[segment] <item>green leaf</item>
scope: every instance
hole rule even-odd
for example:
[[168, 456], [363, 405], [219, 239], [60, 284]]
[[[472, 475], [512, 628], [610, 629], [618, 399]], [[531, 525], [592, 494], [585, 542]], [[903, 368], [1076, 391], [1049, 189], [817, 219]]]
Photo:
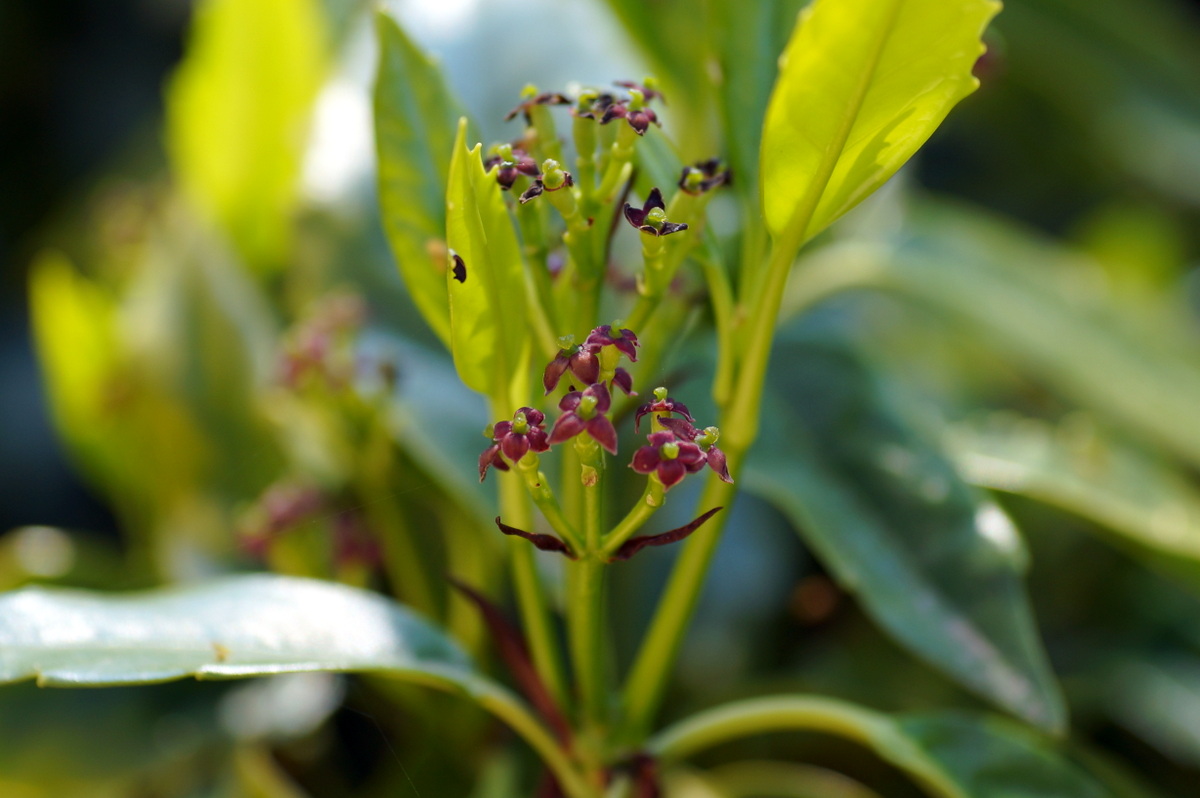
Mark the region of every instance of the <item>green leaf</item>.
[[167, 97], [167, 144], [175, 173], [190, 199], [233, 240], [244, 259], [259, 269], [279, 268], [288, 254], [292, 217], [311, 107], [326, 72], [327, 53], [321, 9], [314, 0], [206, 0], [197, 6], [186, 57], [170, 82]]
[[444, 237], [446, 233], [445, 202], [448, 172], [458, 119], [463, 115], [458, 102], [450, 93], [435, 62], [413, 43], [396, 21], [384, 11], [376, 16], [380, 55], [374, 97], [379, 196], [383, 225], [393, 255], [417, 308], [440, 339], [450, 347], [450, 329]]
[[463, 382], [479, 393], [513, 403], [513, 409], [524, 401], [530, 343], [526, 331], [523, 265], [516, 234], [497, 181], [483, 169], [480, 144], [469, 150], [466, 145], [467, 119], [462, 118], [454, 144], [446, 202], [448, 246], [464, 261], [463, 280], [457, 280], [452, 269], [445, 270], [450, 300], [451, 343], [455, 365]]
[[1065, 707], [1043, 653], [1021, 579], [1027, 553], [1008, 519], [965, 484], [935, 448], [901, 423], [888, 407], [863, 365], [847, 353], [784, 340], [772, 356], [790, 368], [772, 377], [763, 413], [773, 427], [788, 433], [764, 435], [752, 451], [743, 474], [746, 487], [779, 507], [838, 580], [892, 637], [969, 688], [1035, 724], [1058, 732], [1064, 725]]
[[1140, 555], [1156, 555], [1181, 562], [1200, 574], [1200, 496], [1185, 476], [1165, 462], [1126, 446], [1104, 439], [1093, 427], [1076, 424], [1056, 427], [1038, 420], [999, 415], [983, 422], [953, 426], [946, 439], [964, 477], [977, 485], [1034, 498], [1089, 519], [1114, 533], [1116, 542]]
[[668, 761], [684, 758], [724, 742], [745, 737], [788, 730], [820, 731], [855, 740], [910, 776], [932, 796], [945, 798], [1102, 798], [1110, 795], [1092, 776], [1060, 752], [1058, 744], [1006, 720], [988, 716], [951, 712], [890, 716], [839, 700], [805, 695], [781, 695], [746, 700], [719, 706], [678, 722], [652, 738], [647, 749]]
[[903, 165], [940, 124], [952, 107], [978, 85], [970, 70], [983, 49], [979, 36], [1000, 7], [995, 0], [817, 0], [803, 12], [782, 58], [780, 74], [771, 97], [765, 120], [760, 162], [764, 210], [769, 231], [777, 237], [786, 232], [798, 242], [811, 238], [879, 187]]
[[326, 582], [269, 575], [245, 575], [196, 586], [127, 594], [104, 594], [75, 590], [30, 587], [0, 596], [0, 683], [36, 678], [40, 685], [106, 685], [160, 682], [191, 676], [198, 678], [233, 678], [290, 672], [372, 670], [422, 681], [470, 687], [475, 676], [467, 656], [429, 622], [379, 595]]

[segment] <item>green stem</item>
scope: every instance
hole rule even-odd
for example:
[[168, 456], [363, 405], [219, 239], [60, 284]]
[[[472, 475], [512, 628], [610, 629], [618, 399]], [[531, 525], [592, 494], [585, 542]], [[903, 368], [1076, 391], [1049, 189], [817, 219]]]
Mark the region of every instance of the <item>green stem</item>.
[[834, 699], [812, 696], [785, 695], [739, 701], [702, 712], [669, 727], [653, 737], [647, 747], [649, 751], [665, 760], [679, 760], [716, 745], [743, 737], [781, 731], [798, 730], [825, 732], [855, 741], [871, 749], [882, 758], [903, 770], [933, 795], [945, 798], [967, 798], [966, 794], [916, 745], [904, 735], [893, 720], [885, 715]]
[[647, 484], [643, 494], [622, 520], [612, 529], [604, 539], [601, 553], [605, 560], [611, 559], [623, 543], [643, 526], [665, 503], [664, 489], [661, 481], [651, 477], [647, 479]]
[[[511, 537], [509, 544], [514, 587], [526, 637], [529, 644], [534, 665], [557, 701], [564, 704], [567, 693], [564, 670], [556, 643], [547, 597], [536, 568], [535, 549], [523, 540]], [[508, 523], [526, 529], [532, 525], [532, 514], [519, 475], [499, 473], [500, 485], [501, 513]]]
[[517, 465], [531, 497], [551, 527], [570, 547], [576, 557], [585, 551], [583, 540], [564, 514], [552, 490], [544, 473], [539, 470], [539, 460], [536, 454], [530, 452]]
[[576, 447], [582, 464], [583, 500], [584, 554], [569, 565], [571, 625], [570, 632], [574, 670], [577, 679], [585, 724], [593, 728], [606, 724], [607, 691], [605, 681], [605, 658], [607, 654], [603, 625], [604, 595], [603, 591], [604, 563], [597, 555], [601, 541], [603, 517], [603, 455], [594, 441], [583, 435], [576, 438]]

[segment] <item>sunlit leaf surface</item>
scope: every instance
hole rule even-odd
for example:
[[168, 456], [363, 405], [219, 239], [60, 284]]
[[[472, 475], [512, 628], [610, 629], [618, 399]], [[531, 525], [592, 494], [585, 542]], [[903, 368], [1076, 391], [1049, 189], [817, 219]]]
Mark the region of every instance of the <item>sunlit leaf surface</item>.
[[804, 11], [781, 60], [782, 66], [767, 111], [760, 159], [764, 209], [769, 230], [776, 236], [791, 228], [800, 241], [812, 237], [884, 183], [926, 141], [954, 105], [977, 86], [970, 69], [983, 50], [979, 36], [1000, 5], [994, 0], [818, 0]]
[[0, 683], [36, 678], [43, 685], [102, 685], [156, 682], [191, 676], [198, 678], [231, 678], [300, 671], [335, 670], [372, 670], [440, 684], [466, 686], [474, 678], [468, 658], [459, 648], [424, 619], [378, 595], [325, 582], [268, 575], [246, 575], [197, 586], [123, 595], [31, 587], [0, 596]]
[[376, 17], [380, 56], [374, 96], [380, 208], [385, 232], [404, 281], [418, 308], [434, 332], [449, 346], [450, 329], [444, 244], [446, 182], [457, 123], [463, 113], [445, 85], [437, 65], [415, 45], [393, 18], [382, 12]]
[[892, 413], [864, 366], [846, 352], [793, 342], [779, 345], [775, 357], [791, 366], [771, 377], [773, 391], [763, 416], [785, 434], [764, 434], [752, 453], [744, 475], [746, 487], [770, 500], [786, 514], [823, 563], [891, 636], [965, 685], [1025, 719], [1049, 729], [1061, 729], [1065, 716], [1063, 701], [1043, 653], [1021, 580], [1027, 554], [1009, 519], [960, 480], [950, 463]]
[[286, 254], [310, 111], [325, 72], [327, 56], [322, 14], [316, 0], [207, 0], [197, 5], [187, 55], [170, 84], [167, 99], [167, 143], [175, 173], [192, 201], [231, 237], [244, 259], [260, 269], [279, 268]]
[[464, 118], [459, 124], [451, 162], [447, 201], [447, 243], [463, 262], [458, 274], [448, 267], [444, 278], [449, 286], [452, 351], [460, 378], [471, 388], [490, 397], [509, 397], [514, 381], [520, 382], [530, 346], [525, 331], [523, 266], [515, 232], [497, 181], [483, 170], [480, 144], [469, 150], [466, 143], [467, 123]]

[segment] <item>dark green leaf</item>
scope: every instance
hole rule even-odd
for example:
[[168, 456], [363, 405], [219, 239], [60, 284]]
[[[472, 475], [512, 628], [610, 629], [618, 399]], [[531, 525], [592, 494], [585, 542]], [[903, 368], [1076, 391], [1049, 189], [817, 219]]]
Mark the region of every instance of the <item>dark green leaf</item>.
[[748, 489], [772, 501], [787, 515], [828, 568], [890, 635], [965, 685], [1020, 716], [1047, 729], [1060, 730], [1066, 721], [1063, 702], [1042, 650], [1021, 580], [1027, 554], [1009, 519], [960, 480], [951, 466], [931, 445], [901, 423], [887, 407], [863, 366], [848, 354], [785, 341], [774, 352], [774, 362], [790, 364], [787, 372], [775, 374], [763, 417], [770, 426], [752, 452], [743, 476]]

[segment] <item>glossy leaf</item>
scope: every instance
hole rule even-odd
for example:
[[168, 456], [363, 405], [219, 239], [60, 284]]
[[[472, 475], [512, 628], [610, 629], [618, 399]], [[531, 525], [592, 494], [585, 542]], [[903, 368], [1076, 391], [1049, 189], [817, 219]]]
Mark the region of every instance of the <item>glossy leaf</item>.
[[445, 275], [445, 202], [447, 178], [460, 107], [447, 88], [436, 63], [419, 49], [390, 15], [381, 11], [376, 18], [380, 55], [374, 95], [379, 197], [382, 221], [394, 257], [413, 300], [430, 327], [446, 345], [450, 345], [449, 309]]
[[648, 749], [669, 761], [684, 758], [729, 740], [788, 730], [831, 733], [858, 742], [908, 775], [930, 795], [942, 798], [1051, 798], [1100, 798], [1111, 795], [1095, 778], [1061, 752], [1059, 745], [1011, 722], [989, 716], [951, 712], [891, 716], [837, 699], [799, 695], [779, 695], [740, 701], [712, 708], [676, 723], [651, 739]]
[[947, 436], [949, 447], [964, 477], [977, 485], [1027, 496], [1083, 516], [1114, 532], [1120, 541], [1140, 552], [1147, 551], [1187, 563], [1200, 569], [1200, 495], [1184, 476], [1160, 460], [1104, 439], [1094, 430], [1081, 425], [1057, 427], [1031, 419], [1001, 417], [982, 423], [955, 426]]
[[779, 77], [772, 93], [765, 120], [760, 163], [764, 210], [769, 231], [777, 237], [787, 231], [798, 241], [810, 239], [888, 180], [930, 136], [954, 105], [978, 86], [970, 71], [983, 49], [979, 36], [1000, 5], [992, 0], [818, 0], [804, 11], [782, 57]]
[[516, 235], [497, 181], [483, 170], [480, 144], [469, 150], [466, 144], [467, 120], [461, 119], [453, 148], [447, 197], [447, 244], [462, 260], [461, 280], [447, 267], [445, 278], [449, 291], [452, 352], [461, 379], [472, 389], [490, 397], [512, 398], [515, 406], [522, 401], [529, 344], [525, 331], [523, 264]]
[[1039, 641], [1021, 578], [1027, 553], [1008, 519], [960, 480], [948, 461], [893, 414], [862, 365], [848, 353], [792, 342], [777, 346], [776, 361], [791, 364], [787, 372], [774, 375], [763, 417], [784, 434], [765, 434], [751, 454], [743, 474], [746, 487], [779, 507], [837, 579], [892, 637], [969, 688], [1027, 720], [1053, 731], [1064, 727], [1065, 707]]
[[436, 683], [466, 685], [475, 677], [465, 653], [424, 619], [376, 594], [319, 581], [268, 575], [245, 575], [197, 586], [128, 594], [104, 594], [73, 590], [30, 587], [0, 596], [0, 683], [34, 678], [42, 685], [103, 685], [159, 682], [191, 676], [198, 678], [230, 678], [302, 671], [373, 670]]
[[191, 200], [233, 240], [244, 260], [261, 269], [280, 268], [286, 256], [311, 107], [326, 71], [327, 54], [322, 12], [315, 0], [207, 0], [197, 6], [186, 57], [170, 83], [167, 98], [167, 143], [176, 175]]

